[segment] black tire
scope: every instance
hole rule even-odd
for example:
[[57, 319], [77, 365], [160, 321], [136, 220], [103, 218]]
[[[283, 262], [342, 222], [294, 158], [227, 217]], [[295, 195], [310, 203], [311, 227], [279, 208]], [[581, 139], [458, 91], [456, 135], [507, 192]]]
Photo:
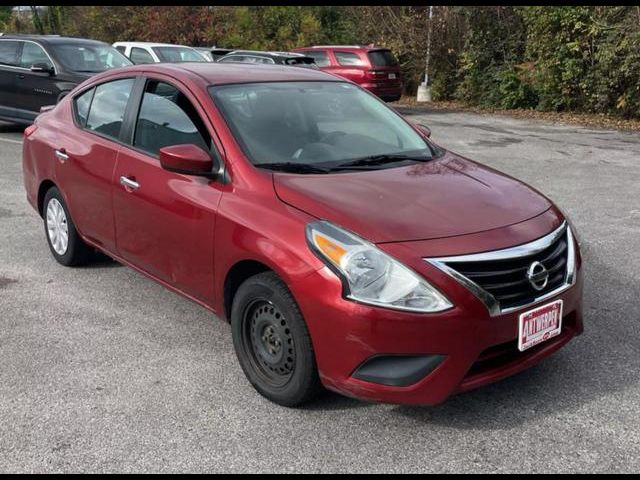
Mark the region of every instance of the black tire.
[[231, 313], [231, 324], [234, 347], [241, 366], [248, 380], [261, 395], [278, 404], [288, 407], [296, 407], [314, 398], [321, 390], [314, 352], [306, 324], [292, 295], [286, 286], [274, 272], [266, 272], [251, 277], [240, 286], [234, 298]]
[[[61, 264], [65, 266], [74, 266], [81, 265], [87, 262], [91, 255], [91, 250], [80, 237], [76, 229], [65, 202], [59, 190], [55, 187], [51, 187], [45, 195], [43, 206], [43, 218], [45, 233], [50, 250], [55, 259]], [[49, 223], [49, 204], [54, 201], [63, 209], [67, 230], [67, 246], [64, 252], [57, 251], [50, 234]]]

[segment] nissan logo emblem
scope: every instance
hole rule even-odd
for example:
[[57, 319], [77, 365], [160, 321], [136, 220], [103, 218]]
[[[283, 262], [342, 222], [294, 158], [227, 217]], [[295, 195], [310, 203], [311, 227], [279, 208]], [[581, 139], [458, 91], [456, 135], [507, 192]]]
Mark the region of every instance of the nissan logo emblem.
[[537, 291], [541, 291], [547, 286], [549, 278], [549, 273], [544, 265], [538, 261], [534, 261], [528, 268], [526, 276], [529, 282], [533, 288]]

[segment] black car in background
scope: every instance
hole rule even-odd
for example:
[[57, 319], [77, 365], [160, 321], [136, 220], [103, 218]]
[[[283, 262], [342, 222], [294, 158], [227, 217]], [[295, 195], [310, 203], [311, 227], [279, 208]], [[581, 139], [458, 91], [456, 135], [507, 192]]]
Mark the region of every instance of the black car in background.
[[76, 86], [94, 74], [113, 68], [131, 65], [130, 61], [114, 48], [106, 43], [84, 39], [44, 35], [0, 35], [0, 119], [21, 124], [31, 124], [43, 106], [55, 104]]
[[289, 52], [274, 52], [243, 50], [234, 50], [216, 61], [220, 63], [241, 63], [264, 64], [277, 64], [291, 66], [311, 68], [318, 69], [313, 58], [299, 53]]
[[220, 48], [213, 46], [211, 47], [193, 47], [198, 51], [206, 57], [209, 61], [216, 62], [223, 57], [235, 49]]

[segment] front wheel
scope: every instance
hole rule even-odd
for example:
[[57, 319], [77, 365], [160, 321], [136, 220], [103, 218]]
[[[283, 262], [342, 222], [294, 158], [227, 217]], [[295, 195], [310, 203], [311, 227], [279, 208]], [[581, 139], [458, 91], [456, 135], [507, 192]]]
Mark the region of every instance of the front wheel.
[[44, 199], [44, 207], [43, 211], [45, 232], [50, 249], [55, 259], [61, 264], [67, 266], [79, 265], [86, 262], [90, 254], [90, 250], [80, 237], [70, 216], [63, 198], [60, 192], [56, 187], [52, 187], [47, 192]]
[[294, 407], [311, 400], [321, 389], [313, 349], [306, 324], [293, 297], [284, 283], [273, 272], [266, 272], [250, 278], [241, 285], [234, 298], [231, 315], [231, 322], [234, 346], [238, 359], [247, 378], [258, 392], [270, 400], [283, 406]]

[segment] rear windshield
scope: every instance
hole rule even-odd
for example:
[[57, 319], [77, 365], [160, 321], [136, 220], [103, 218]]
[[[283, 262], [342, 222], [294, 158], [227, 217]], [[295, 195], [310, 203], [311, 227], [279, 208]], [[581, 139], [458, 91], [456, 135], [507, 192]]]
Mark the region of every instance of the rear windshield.
[[178, 62], [206, 62], [207, 60], [195, 50], [189, 47], [171, 46], [164, 47], [152, 47], [152, 49], [160, 59], [163, 62], [175, 63]]
[[368, 53], [369, 58], [373, 66], [381, 67], [388, 66], [398, 66], [398, 61], [390, 50], [376, 50]]

